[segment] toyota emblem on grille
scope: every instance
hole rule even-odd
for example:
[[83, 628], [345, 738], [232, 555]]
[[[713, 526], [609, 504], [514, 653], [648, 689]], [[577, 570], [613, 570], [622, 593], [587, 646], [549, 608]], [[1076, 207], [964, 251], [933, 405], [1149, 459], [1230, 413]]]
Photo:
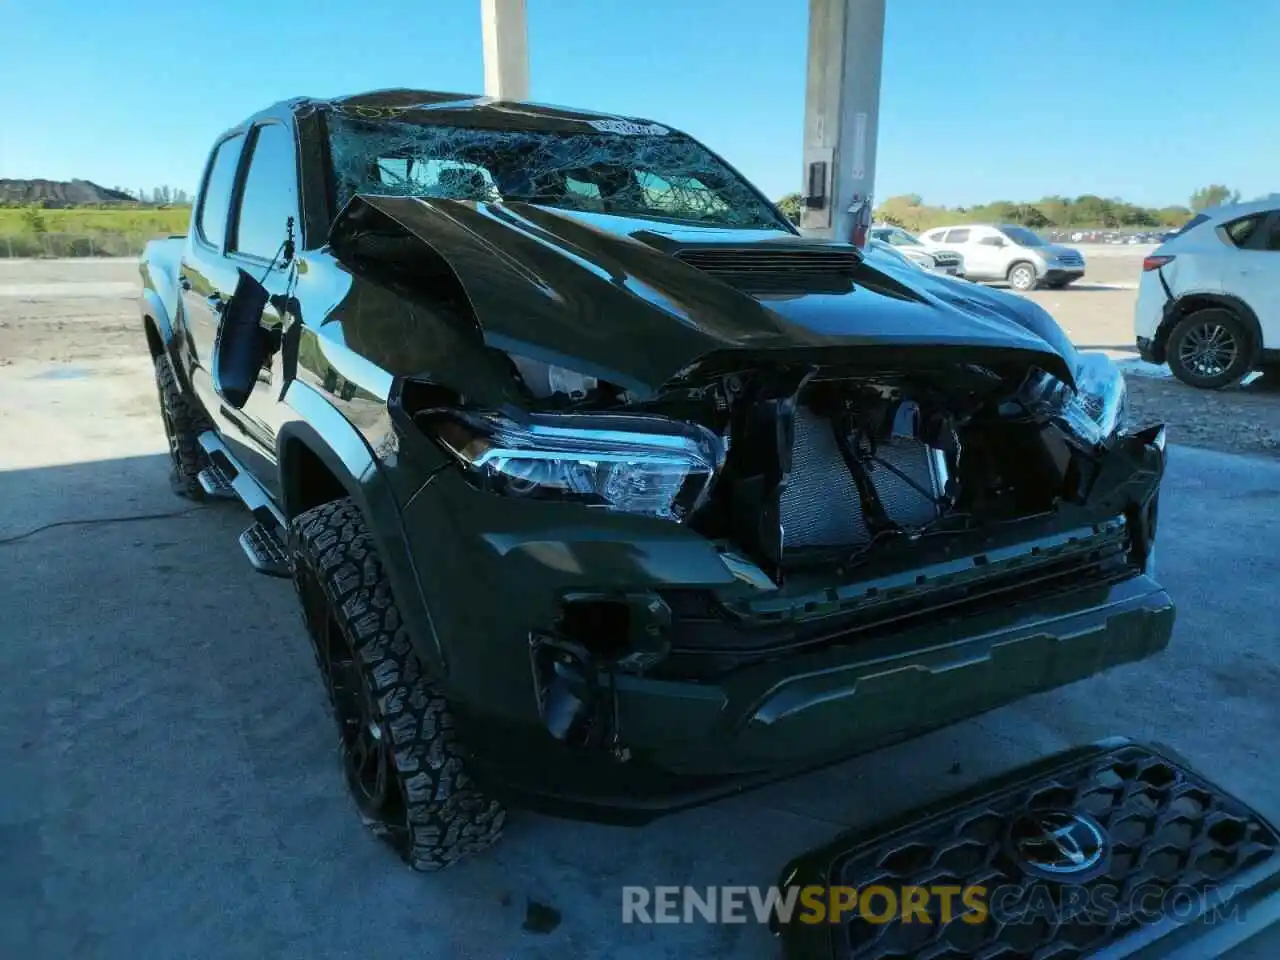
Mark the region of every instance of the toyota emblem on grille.
[[1109, 847], [1105, 831], [1094, 819], [1086, 814], [1065, 810], [1027, 811], [1014, 819], [1009, 828], [1008, 841], [1010, 851], [1024, 872], [1038, 877], [1073, 882], [1080, 882], [1103, 872], [1107, 866]]

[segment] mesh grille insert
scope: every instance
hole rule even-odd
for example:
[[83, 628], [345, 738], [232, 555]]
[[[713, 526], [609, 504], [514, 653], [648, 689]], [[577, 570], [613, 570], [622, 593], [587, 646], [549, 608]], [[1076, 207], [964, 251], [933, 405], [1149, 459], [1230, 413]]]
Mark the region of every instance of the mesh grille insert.
[[[863, 888], [869, 885], [983, 885], [989, 892], [1000, 889], [1002, 906], [980, 924], [965, 922], [956, 915], [944, 924], [934, 907], [930, 922], [872, 924], [859, 917], [843, 925], [833, 936], [834, 955], [852, 960], [917, 957], [923, 960], [957, 957], [1008, 958], [1081, 958], [1123, 937], [1139, 925], [1131, 893], [1144, 890], [1146, 909], [1157, 909], [1162, 897], [1176, 890], [1202, 892], [1280, 853], [1280, 839], [1269, 825], [1241, 803], [1175, 763], [1140, 746], [1132, 745], [1061, 768], [1039, 781], [1015, 787], [840, 853], [829, 866], [828, 883]], [[1078, 885], [1033, 878], [1013, 859], [1007, 838], [1010, 824], [1025, 811], [1067, 810], [1090, 815], [1109, 838], [1105, 872]], [[1099, 909], [1105, 897], [1115, 902], [1112, 910]], [[1067, 909], [1068, 905], [1087, 902], [1090, 908]], [[1046, 896], [1054, 909], [1043, 909]]]

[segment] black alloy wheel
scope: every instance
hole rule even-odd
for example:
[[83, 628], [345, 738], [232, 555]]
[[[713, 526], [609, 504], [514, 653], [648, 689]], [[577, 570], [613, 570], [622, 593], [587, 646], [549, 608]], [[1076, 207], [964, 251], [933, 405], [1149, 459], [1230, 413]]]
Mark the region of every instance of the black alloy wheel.
[[366, 821], [378, 825], [378, 831], [403, 856], [409, 844], [407, 805], [394, 773], [394, 756], [371, 688], [358, 665], [351, 642], [330, 612], [329, 604], [317, 578], [308, 568], [297, 571], [298, 592], [302, 601], [304, 617], [338, 728], [342, 769], [358, 808]]
[[342, 772], [365, 824], [415, 870], [441, 870], [489, 848], [501, 837], [506, 810], [473, 780], [452, 706], [418, 659], [363, 514], [351, 500], [346, 498], [313, 507], [291, 520], [289, 533], [291, 564], [305, 624], [337, 725]]

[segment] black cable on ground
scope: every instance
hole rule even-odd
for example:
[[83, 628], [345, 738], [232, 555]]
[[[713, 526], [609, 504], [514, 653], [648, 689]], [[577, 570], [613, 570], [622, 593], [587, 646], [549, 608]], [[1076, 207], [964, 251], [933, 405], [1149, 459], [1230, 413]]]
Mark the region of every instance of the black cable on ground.
[[198, 511], [198, 506], [187, 509], [162, 513], [115, 517], [69, 520], [56, 521], [34, 528], [23, 533], [0, 539], [0, 545], [5, 545], [20, 541], [51, 529], [66, 526], [108, 524], [165, 519], [183, 516]]

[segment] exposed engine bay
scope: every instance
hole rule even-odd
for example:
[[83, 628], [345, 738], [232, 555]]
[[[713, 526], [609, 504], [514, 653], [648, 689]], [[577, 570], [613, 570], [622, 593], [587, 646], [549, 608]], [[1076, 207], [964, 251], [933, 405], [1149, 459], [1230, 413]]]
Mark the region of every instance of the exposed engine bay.
[[[1077, 353], [1049, 317], [1031, 304], [965, 288], [913, 291], [852, 254], [791, 239], [744, 246], [688, 245], [639, 232], [630, 241], [559, 218], [520, 229], [567, 230], [574, 245], [605, 244], [610, 269], [591, 273], [593, 297], [625, 296], [638, 313], [630, 326], [597, 308], [589, 328], [567, 320], [559, 295], [523, 300], [521, 311], [548, 310], [540, 325], [529, 315], [521, 327], [509, 311], [486, 311], [482, 299], [499, 285], [466, 280], [423, 239], [435, 237], [463, 210], [365, 198], [344, 225], [338, 252], [359, 271], [431, 311], [485, 357], [466, 377], [483, 396], [449, 390], [447, 379], [425, 382], [421, 398], [405, 403], [417, 423], [458, 459], [473, 484], [509, 497], [574, 501], [613, 512], [647, 515], [684, 524], [724, 549], [746, 557], [778, 584], [805, 567], [847, 570], [869, 558], [882, 544], [992, 529], [995, 525], [1053, 513], [1062, 501], [1083, 503], [1125, 416], [1125, 380], [1107, 356]], [[614, 257], [653, 280], [625, 283]], [[867, 307], [852, 326], [844, 300]]]
[[[767, 364], [728, 371], [705, 370], [696, 382], [676, 383], [655, 398], [639, 403], [606, 382], [521, 357], [511, 357], [511, 368], [533, 410], [553, 412], [552, 419], [621, 431], [679, 422], [707, 451], [704, 484], [693, 483], [692, 472], [656, 480], [625, 474], [625, 454], [600, 487], [568, 477], [553, 481], [545, 458], [517, 468], [511, 458], [501, 467], [505, 493], [523, 489], [535, 497], [599, 491], [606, 500], [621, 484], [639, 499], [662, 503], [662, 485], [668, 481], [668, 516], [746, 556], [781, 583], [792, 569], [858, 566], [879, 544], [971, 530], [1051, 512], [1059, 501], [1086, 497], [1092, 458], [1045, 409], [1037, 409], [1032, 388], [1047, 375], [1018, 366], [1000, 370], [974, 364], [869, 371], [808, 364]], [[475, 421], [452, 443], [447, 411], [425, 411], [433, 432], [459, 451], [476, 448], [470, 431], [487, 429]]]
[[[918, 404], [908, 399], [871, 407], [825, 414], [804, 406], [794, 413], [791, 458], [794, 467], [780, 498], [779, 511], [783, 551], [813, 547], [844, 547], [868, 543], [881, 533], [921, 531], [950, 510], [956, 494], [954, 475], [961, 449], [949, 417], [934, 425], [942, 435], [926, 435]], [[949, 450], [928, 443], [925, 438], [947, 444]]]

